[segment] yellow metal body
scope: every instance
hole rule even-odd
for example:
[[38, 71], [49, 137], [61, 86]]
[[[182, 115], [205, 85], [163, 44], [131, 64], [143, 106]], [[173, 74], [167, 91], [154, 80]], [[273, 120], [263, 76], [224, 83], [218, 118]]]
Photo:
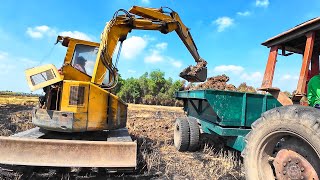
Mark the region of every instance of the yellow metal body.
[[[27, 69], [25, 72], [26, 76], [27, 82], [29, 86], [32, 91], [42, 88], [61, 81], [63, 80], [63, 78], [58, 72], [58, 71], [54, 65], [50, 64], [46, 65], [44, 65], [39, 67]], [[36, 79], [38, 79], [38, 81], [34, 81], [32, 77], [36, 77], [34, 76], [40, 76]]]
[[[176, 31], [180, 38], [194, 58], [196, 62], [203, 62], [199, 55], [196, 46], [188, 29], [182, 22], [180, 18], [176, 12], [165, 13], [163, 9], [143, 8], [134, 5], [129, 11], [121, 10], [117, 11], [113, 19], [108, 22], [101, 36], [101, 42], [98, 43], [76, 39], [68, 37], [58, 36], [57, 41], [68, 48], [62, 68], [58, 70], [52, 65], [33, 68], [26, 71], [27, 80], [31, 90], [43, 88], [46, 94], [40, 108], [36, 109], [33, 114], [33, 123], [38, 126], [47, 129], [55, 131], [75, 132], [94, 131], [118, 129], [126, 126], [127, 112], [127, 105], [116, 96], [109, 92], [117, 84], [117, 69], [114, 61], [112, 57], [118, 43], [122, 42], [126, 39], [127, 35], [132, 29], [151, 30], [157, 30], [165, 34], [174, 31]], [[88, 72], [75, 63], [85, 51], [95, 54], [95, 58], [92, 62], [92, 70]], [[49, 72], [53, 72], [48, 77], [43, 75]], [[125, 15], [118, 15], [119, 11], [125, 12]], [[39, 79], [40, 77], [40, 83], [33, 83]]]
[[[100, 45], [97, 43], [59, 36], [58, 40], [62, 42], [62, 45], [67, 46], [67, 50], [63, 66], [59, 71], [52, 65], [47, 65], [29, 69], [25, 73], [31, 90], [35, 90], [49, 86], [56, 83], [59, 89], [60, 96], [55, 97], [59, 103], [58, 106], [53, 108], [48, 105], [44, 108], [39, 108], [34, 112], [33, 123], [38, 126], [46, 129], [55, 131], [74, 132], [96, 131], [105, 130], [110, 130], [122, 128], [126, 126], [127, 104], [110, 92], [91, 82], [92, 77], [78, 70], [72, 66], [72, 62], [75, 50], [77, 45], [83, 45], [97, 47]], [[42, 82], [38, 84], [34, 84], [32, 78], [35, 75], [43, 73], [48, 71], [53, 72], [54, 79]], [[51, 113], [55, 115], [51, 117], [47, 115]], [[102, 71], [106, 74], [106, 69]], [[70, 102], [74, 100], [75, 103]]]

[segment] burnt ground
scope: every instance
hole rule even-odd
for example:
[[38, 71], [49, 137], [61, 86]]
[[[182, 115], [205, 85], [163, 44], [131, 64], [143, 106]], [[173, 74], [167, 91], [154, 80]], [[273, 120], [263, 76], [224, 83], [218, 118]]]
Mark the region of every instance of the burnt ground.
[[[37, 167], [15, 166], [6, 166], [2, 165], [0, 169], [0, 179], [233, 179], [244, 179], [243, 166], [238, 152], [232, 150], [225, 147], [222, 140], [214, 137], [202, 136], [201, 149], [197, 152], [178, 152], [173, 145], [173, 125], [176, 117], [184, 116], [184, 113], [180, 107], [171, 107], [129, 104], [128, 121], [127, 125], [132, 138], [138, 142], [138, 165], [136, 171], [131, 173], [107, 173], [103, 168], [57, 168]], [[0, 132], [2, 136], [8, 136], [21, 131], [32, 128], [30, 112], [34, 104], [30, 103], [12, 104], [11, 103], [0, 104]]]

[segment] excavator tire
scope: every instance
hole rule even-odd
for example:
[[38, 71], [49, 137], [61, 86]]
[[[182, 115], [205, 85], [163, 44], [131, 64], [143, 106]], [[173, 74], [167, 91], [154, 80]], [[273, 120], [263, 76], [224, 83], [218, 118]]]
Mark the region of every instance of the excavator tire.
[[246, 137], [246, 141], [247, 143], [245, 149], [242, 153], [244, 160], [246, 179], [251, 180], [287, 179], [310, 179], [319, 180], [320, 174], [320, 110], [315, 108], [296, 105], [291, 105], [272, 109], [262, 114], [260, 118], [253, 123], [251, 132]]
[[189, 124], [187, 118], [177, 118], [175, 123], [174, 132], [174, 144], [177, 150], [183, 152], [183, 151], [187, 151], [189, 147], [190, 139], [190, 133]]
[[198, 123], [196, 119], [191, 117], [188, 117], [187, 119], [189, 124], [190, 130], [190, 142], [188, 150], [189, 151], [194, 152], [192, 151], [197, 151], [199, 148], [200, 130]]

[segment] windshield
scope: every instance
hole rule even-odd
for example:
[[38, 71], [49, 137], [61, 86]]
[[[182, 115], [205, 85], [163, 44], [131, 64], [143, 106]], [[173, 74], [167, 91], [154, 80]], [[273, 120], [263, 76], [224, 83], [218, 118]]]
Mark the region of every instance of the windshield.
[[90, 76], [92, 76], [95, 63], [98, 50], [98, 47], [84, 45], [78, 44], [80, 45], [76, 45], [74, 55], [73, 54], [72, 66], [82, 72]]

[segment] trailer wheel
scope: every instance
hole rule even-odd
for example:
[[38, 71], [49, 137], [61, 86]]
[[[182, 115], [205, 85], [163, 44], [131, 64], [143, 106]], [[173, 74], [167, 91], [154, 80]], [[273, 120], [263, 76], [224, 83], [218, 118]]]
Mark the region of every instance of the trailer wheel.
[[188, 121], [190, 129], [190, 142], [189, 146], [188, 151], [194, 151], [198, 150], [199, 146], [200, 133], [200, 129], [198, 123], [196, 119], [191, 117], [188, 117]]
[[189, 147], [190, 139], [189, 123], [188, 122], [186, 118], [177, 118], [175, 123], [174, 132], [174, 144], [177, 150], [180, 151], [187, 151]]
[[295, 105], [285, 106], [270, 110], [262, 114], [261, 118], [260, 118], [252, 124], [252, 130], [246, 137], [247, 144], [243, 153], [246, 178], [250, 180], [279, 179], [308, 179], [319, 180], [320, 174], [320, 111], [314, 108]]

